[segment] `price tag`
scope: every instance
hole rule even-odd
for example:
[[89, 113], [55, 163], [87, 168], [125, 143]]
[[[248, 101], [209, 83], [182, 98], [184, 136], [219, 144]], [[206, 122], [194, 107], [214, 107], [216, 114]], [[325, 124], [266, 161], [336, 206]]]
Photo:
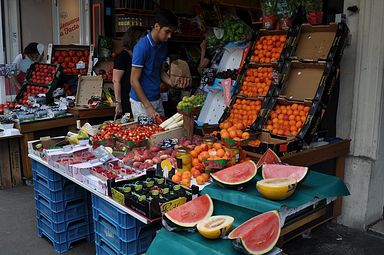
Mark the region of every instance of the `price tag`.
[[160, 207], [161, 212], [164, 213], [165, 213], [187, 202], [185, 197], [181, 197], [176, 199], [175, 199], [162, 204]]
[[161, 163], [161, 168], [163, 172], [163, 176], [165, 179], [166, 182], [166, 178], [167, 179], [169, 175], [169, 171], [173, 170], [172, 169], [172, 165], [170, 161], [168, 160], [163, 160]]
[[232, 80], [229, 78], [222, 81], [221, 84], [223, 88], [224, 100], [225, 105], [228, 107], [229, 107], [231, 100], [231, 92]]
[[111, 191], [113, 199], [117, 202], [122, 205], [126, 205], [124, 203], [124, 199], [125, 199], [123, 194], [112, 188]]
[[146, 126], [153, 125], [154, 122], [152, 117], [148, 116], [138, 116], [138, 121], [139, 125]]
[[85, 63], [82, 61], [78, 61], [80, 62], [76, 63], [76, 69], [84, 69], [85, 67]]

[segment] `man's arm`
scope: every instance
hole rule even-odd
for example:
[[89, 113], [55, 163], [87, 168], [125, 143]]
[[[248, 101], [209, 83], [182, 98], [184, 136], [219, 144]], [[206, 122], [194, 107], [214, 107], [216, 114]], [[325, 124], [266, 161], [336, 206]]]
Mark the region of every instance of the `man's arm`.
[[145, 95], [144, 92], [140, 83], [140, 79], [142, 71], [142, 68], [132, 66], [131, 75], [131, 85], [135, 92], [138, 98], [144, 106], [149, 116], [150, 116], [154, 118], [158, 114]]
[[115, 114], [117, 115], [122, 113], [122, 108], [121, 101], [122, 103], [121, 92], [121, 80], [123, 76], [125, 71], [116, 69], [113, 69], [113, 79], [112, 77], [113, 83], [114, 91], [116, 107], [115, 110]]

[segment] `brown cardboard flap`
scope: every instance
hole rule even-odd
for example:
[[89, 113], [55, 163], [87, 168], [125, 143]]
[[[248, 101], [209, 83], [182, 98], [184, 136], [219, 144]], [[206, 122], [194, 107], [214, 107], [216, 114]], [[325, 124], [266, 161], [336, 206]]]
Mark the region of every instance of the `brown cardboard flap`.
[[333, 24], [321, 26], [312, 26], [308, 24], [303, 24], [301, 27], [298, 38], [297, 46], [293, 55], [299, 59], [317, 60], [315, 59], [326, 59], [335, 39], [338, 27], [337, 24]]
[[77, 89], [76, 98], [75, 102], [77, 106], [88, 106], [88, 100], [93, 96], [102, 97], [103, 80], [102, 76], [79, 76], [78, 79], [78, 84]]
[[297, 137], [293, 136], [284, 137], [288, 139], [280, 139], [271, 137], [271, 134], [268, 132], [261, 132], [259, 137], [257, 138], [261, 141], [265, 143], [272, 144], [277, 144], [286, 143], [295, 140], [296, 138]]
[[286, 80], [280, 93], [280, 97], [284, 97], [287, 99], [303, 101], [306, 100], [312, 100], [316, 93], [323, 76], [326, 66], [325, 64], [317, 63], [307, 63], [291, 62], [287, 79]]
[[56, 146], [62, 146], [68, 144], [68, 141], [64, 138], [66, 137], [58, 138], [53, 138], [49, 136], [45, 136], [47, 137], [41, 137], [40, 139], [41, 143], [45, 149], [46, 148]]

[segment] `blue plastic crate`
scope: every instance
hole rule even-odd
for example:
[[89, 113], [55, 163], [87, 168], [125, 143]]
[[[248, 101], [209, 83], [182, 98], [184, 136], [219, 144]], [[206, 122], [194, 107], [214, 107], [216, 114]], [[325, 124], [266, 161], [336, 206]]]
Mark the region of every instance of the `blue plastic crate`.
[[51, 169], [40, 163], [35, 160], [32, 160], [32, 170], [41, 176], [48, 180], [53, 181], [58, 181], [63, 179], [65, 178]]
[[137, 247], [137, 252], [138, 254], [145, 253], [149, 247], [156, 235], [156, 231], [148, 231], [150, 232], [146, 233], [139, 237]]
[[54, 249], [59, 253], [62, 253], [68, 251], [72, 243], [79, 240], [86, 239], [91, 242], [92, 237], [89, 231], [89, 224], [86, 222], [76, 224], [69, 226], [67, 230], [62, 232], [56, 232], [50, 228], [49, 224], [49, 220], [41, 216], [37, 221], [38, 229], [38, 236], [41, 237], [46, 236], [53, 244]]
[[59, 202], [67, 200], [70, 200], [78, 198], [85, 198], [86, 196], [86, 190], [79, 186], [73, 183], [69, 183], [62, 188], [62, 189], [57, 191], [53, 191], [48, 187], [48, 183], [46, 183], [43, 179], [39, 178], [36, 179], [38, 180], [34, 180], [34, 189], [46, 195], [50, 198], [51, 201], [55, 202]]
[[[38, 201], [43, 203], [55, 213], [63, 211], [69, 206], [80, 203], [84, 203], [86, 202], [85, 198], [80, 198], [58, 202], [54, 202], [50, 200], [47, 196], [47, 195], [35, 190], [35, 198], [36, 202]], [[36, 205], [37, 207], [38, 205], [36, 204]]]
[[99, 215], [100, 214], [105, 217], [108, 221], [123, 228], [128, 229], [136, 227], [136, 218], [119, 209], [103, 199], [98, 197], [98, 196], [92, 194], [92, 206], [94, 210], [93, 211], [93, 217], [97, 219]]
[[137, 240], [137, 230], [136, 228], [124, 229], [118, 226], [113, 224], [101, 216], [96, 219], [94, 219], [95, 232], [100, 235], [114, 245], [114, 247], [118, 247], [120, 241], [127, 242], [133, 241]]
[[[100, 244], [104, 243], [109, 249], [109, 252], [113, 252], [111, 254], [131, 255], [135, 255], [138, 254], [137, 249], [137, 240], [129, 242], [120, 241], [118, 245], [118, 247], [116, 247], [110, 242], [103, 237], [96, 233], [95, 234], [95, 242], [96, 244]], [[108, 255], [109, 253], [103, 253]]]
[[57, 233], [59, 233], [67, 231], [71, 225], [72, 226], [77, 225], [85, 223], [88, 225], [88, 234], [89, 232], [89, 223], [86, 216], [79, 217], [70, 221], [59, 222], [55, 222], [51, 220], [48, 219], [48, 217], [42, 214], [37, 211], [36, 213], [36, 217], [39, 221], [39, 219], [44, 219], [44, 224], [49, 226], [50, 228], [51, 229]]
[[114, 249], [103, 240], [99, 235], [95, 234], [95, 241], [96, 255], [120, 255], [122, 254], [118, 251], [117, 251]]
[[38, 201], [36, 201], [36, 211], [37, 209], [36, 215], [41, 214], [45, 216], [50, 220], [54, 222], [58, 222], [58, 223], [71, 221], [82, 217], [87, 217], [87, 220], [89, 223], [90, 219], [89, 214], [90, 212], [87, 206], [84, 202], [80, 202], [73, 204], [71, 204], [65, 208], [65, 210], [57, 212], [52, 211], [49, 206], [49, 203], [42, 199]]
[[41, 182], [45, 183], [48, 188], [52, 191], [58, 191], [62, 190], [65, 185], [72, 183], [72, 182], [64, 178], [54, 181], [48, 179], [44, 176], [35, 171], [32, 172], [33, 177], [33, 181], [36, 182], [37, 180], [41, 180]]

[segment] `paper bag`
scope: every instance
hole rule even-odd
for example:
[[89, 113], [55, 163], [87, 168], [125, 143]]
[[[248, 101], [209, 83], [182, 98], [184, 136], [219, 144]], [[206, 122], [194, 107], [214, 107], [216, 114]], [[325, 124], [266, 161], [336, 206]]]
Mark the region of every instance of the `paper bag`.
[[178, 85], [178, 79], [181, 78], [192, 78], [191, 75], [189, 67], [187, 62], [179, 59], [176, 60], [171, 62], [170, 69], [170, 74], [171, 86], [173, 87], [177, 87]]

